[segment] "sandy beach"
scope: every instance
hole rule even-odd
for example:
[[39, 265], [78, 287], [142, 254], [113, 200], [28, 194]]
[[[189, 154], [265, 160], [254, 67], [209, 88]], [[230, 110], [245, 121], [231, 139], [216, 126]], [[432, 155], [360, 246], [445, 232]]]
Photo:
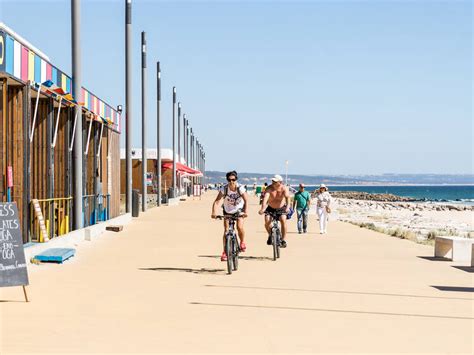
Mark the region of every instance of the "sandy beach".
[[472, 268], [447, 261], [433, 261], [433, 247], [395, 238], [339, 221], [330, 221], [329, 232], [325, 237], [318, 234], [315, 217], [311, 215], [308, 235], [296, 235], [295, 219], [291, 221], [288, 248], [282, 251], [282, 258], [276, 262], [270, 261], [271, 250], [265, 243], [265, 236], [256, 198], [251, 196], [250, 216], [246, 222], [248, 251], [243, 254], [238, 272], [228, 276], [219, 258], [221, 251], [221, 223], [209, 218], [213, 192], [209, 192], [200, 200], [189, 200], [176, 207], [153, 208], [136, 219], [119, 233], [107, 232], [95, 241], [77, 244], [77, 256], [62, 265], [46, 264], [29, 266], [30, 286], [27, 287], [31, 302], [23, 303], [21, 287], [0, 289], [0, 353], [196, 353], [200, 352], [217, 353], [335, 353], [472, 353], [474, 349], [474, 309]]

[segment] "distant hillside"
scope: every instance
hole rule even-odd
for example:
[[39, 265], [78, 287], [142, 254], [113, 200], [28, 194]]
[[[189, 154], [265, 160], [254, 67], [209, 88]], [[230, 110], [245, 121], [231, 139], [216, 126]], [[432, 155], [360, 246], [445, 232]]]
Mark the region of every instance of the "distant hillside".
[[[463, 175], [433, 174], [394, 174], [372, 175], [300, 175], [288, 174], [288, 183], [292, 185], [302, 183], [309, 185], [314, 185], [322, 183], [333, 185], [409, 185], [413, 184], [418, 185], [442, 185], [446, 184], [457, 185], [457, 184], [474, 185], [474, 175], [467, 174]], [[239, 181], [244, 184], [254, 184], [252, 183], [262, 184], [265, 182], [269, 182], [273, 174], [248, 173], [239, 173]], [[221, 183], [225, 182], [225, 172], [211, 171], [206, 171], [206, 183]]]

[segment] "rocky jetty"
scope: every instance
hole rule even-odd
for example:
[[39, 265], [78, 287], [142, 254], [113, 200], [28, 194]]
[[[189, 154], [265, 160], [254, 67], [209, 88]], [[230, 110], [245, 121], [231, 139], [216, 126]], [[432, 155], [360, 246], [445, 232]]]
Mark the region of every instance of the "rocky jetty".
[[420, 201], [413, 198], [397, 196], [397, 195], [382, 193], [384, 194], [376, 193], [372, 193], [353, 191], [334, 191], [330, 193], [333, 198], [338, 198], [369, 201], [390, 202], [411, 202]]
[[[424, 241], [431, 238], [435, 235], [446, 235], [474, 237], [474, 221], [473, 217], [474, 205], [450, 204], [435, 202], [414, 202], [384, 201], [343, 198], [334, 198], [332, 208], [333, 212], [332, 218], [363, 226], [369, 226], [373, 229], [391, 235], [395, 232], [413, 236], [417, 241]], [[332, 196], [337, 196], [333, 191]]]

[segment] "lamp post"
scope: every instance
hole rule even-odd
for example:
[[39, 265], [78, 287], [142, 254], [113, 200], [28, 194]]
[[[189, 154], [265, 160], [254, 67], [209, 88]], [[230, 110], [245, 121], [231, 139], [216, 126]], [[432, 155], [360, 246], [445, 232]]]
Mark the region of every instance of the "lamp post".
[[186, 163], [187, 164], [188, 164], [187, 157], [187, 125], [186, 114], [184, 114], [183, 117], [183, 156]]
[[161, 206], [161, 183], [162, 179], [161, 168], [161, 126], [160, 117], [161, 111], [160, 113], [161, 101], [161, 77], [160, 62], [157, 62], [157, 206]]
[[173, 87], [173, 101], [172, 116], [173, 120], [172, 125], [172, 153], [173, 155], [172, 160], [173, 158], [172, 184], [170, 196], [170, 198], [174, 198], [175, 197], [176, 187], [176, 140], [175, 142], [176, 134], [176, 115], [175, 111], [176, 107], [176, 87]]
[[[177, 149], [178, 163], [181, 163], [181, 104], [182, 103], [178, 102], [178, 119], [177, 138], [177, 143], [178, 147]], [[181, 182], [181, 178], [180, 176], [178, 183], [178, 191], [177, 195], [180, 196], [181, 194], [181, 187], [182, 189]]]
[[[76, 122], [76, 127], [74, 141], [74, 149], [73, 153], [74, 159], [74, 195], [75, 197], [73, 205], [74, 227], [78, 229], [82, 228], [83, 219], [82, 215], [83, 205], [83, 168], [82, 115], [82, 108], [76, 105], [75, 114], [78, 118]], [[80, 0], [72, 0], [71, 7], [71, 15], [72, 59], [73, 81], [73, 95], [79, 102], [81, 95], [81, 82], [82, 76], [81, 53], [80, 26]]]
[[132, 198], [132, 163], [131, 150], [132, 134], [131, 130], [132, 124], [132, 97], [131, 93], [132, 79], [132, 55], [131, 51], [132, 43], [132, 30], [131, 21], [132, 17], [131, 12], [131, 6], [132, 0], [125, 0], [126, 9], [125, 12], [126, 27], [125, 36], [125, 59], [126, 73], [125, 77], [126, 97], [126, 110], [125, 114], [126, 120], [126, 132], [125, 136], [126, 144], [126, 170], [125, 174], [126, 186], [126, 212], [131, 213]]
[[285, 185], [288, 185], [288, 166], [289, 162], [287, 159], [285, 162], [286, 169], [285, 178]]
[[147, 208], [147, 161], [146, 138], [146, 33], [143, 31], [141, 35], [142, 49], [141, 48], [142, 60], [142, 72], [141, 70], [142, 86], [141, 88], [142, 92], [142, 156], [142, 207], [142, 211], [145, 212]]

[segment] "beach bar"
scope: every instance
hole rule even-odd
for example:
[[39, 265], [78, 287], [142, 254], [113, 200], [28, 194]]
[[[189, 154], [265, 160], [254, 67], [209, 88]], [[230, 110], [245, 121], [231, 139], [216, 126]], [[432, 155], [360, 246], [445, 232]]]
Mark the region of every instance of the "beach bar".
[[[178, 192], [179, 196], [187, 195], [190, 187], [201, 182], [198, 178], [202, 177], [202, 172], [189, 166], [184, 158], [176, 155], [176, 177]], [[169, 189], [172, 187], [172, 180], [173, 150], [164, 148], [166, 149], [161, 149], [161, 172], [162, 176], [161, 185], [161, 196], [168, 196]], [[146, 178], [148, 194], [156, 194], [158, 190], [158, 169], [157, 171], [158, 158], [157, 149], [146, 149], [147, 159], [147, 174]], [[142, 157], [142, 149], [133, 147], [131, 152], [132, 158], [132, 188], [141, 191], [142, 187], [141, 171]], [[120, 154], [122, 169], [125, 169], [125, 149], [121, 149]], [[125, 195], [125, 177], [122, 175], [121, 189], [121, 193]]]
[[[0, 197], [3, 202], [14, 201], [18, 207], [24, 242], [42, 242], [71, 231], [74, 225], [72, 209], [75, 203], [82, 204], [83, 225], [88, 226], [118, 216], [120, 212], [120, 112], [83, 87], [79, 97], [72, 97], [72, 81], [70, 77], [52, 64], [47, 56], [5, 25], [0, 23]], [[78, 199], [73, 194], [74, 173], [72, 149], [77, 120], [82, 120], [83, 152], [83, 196]], [[74, 108], [82, 105], [82, 117], [76, 117]]]

